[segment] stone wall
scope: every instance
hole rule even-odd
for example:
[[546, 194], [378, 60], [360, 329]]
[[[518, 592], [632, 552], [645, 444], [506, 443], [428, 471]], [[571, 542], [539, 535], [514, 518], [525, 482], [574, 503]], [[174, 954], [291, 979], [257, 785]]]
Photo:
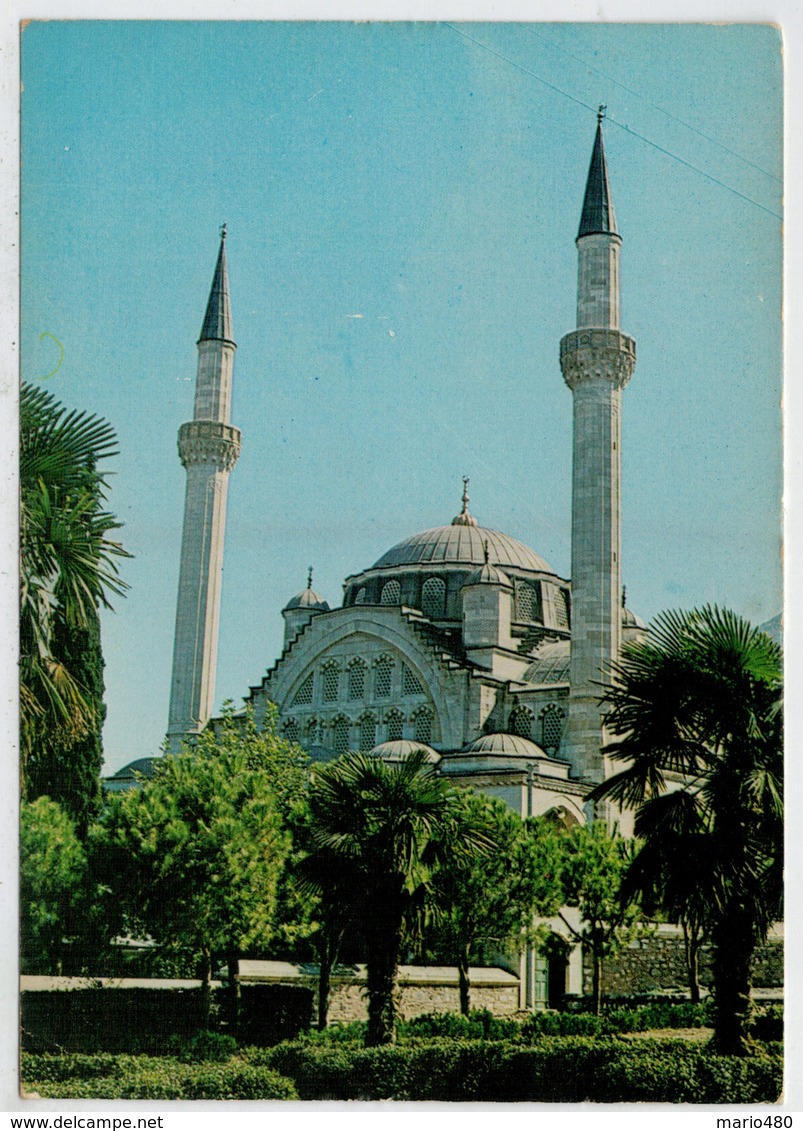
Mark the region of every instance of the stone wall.
[[[635, 941], [616, 954], [603, 959], [603, 994], [643, 993], [675, 988], [684, 989], [689, 985], [682, 934], [665, 932]], [[756, 950], [753, 966], [753, 987], [779, 988], [783, 986], [784, 979], [783, 964], [784, 949], [782, 940], [776, 938]], [[699, 979], [702, 986], [709, 987], [712, 980], [711, 950], [704, 946], [699, 957]], [[587, 953], [584, 957], [584, 993], [591, 993], [592, 965]]]
[[[460, 1012], [459, 989], [457, 985], [401, 982], [399, 987], [398, 1004], [399, 1015], [405, 1019], [429, 1013]], [[364, 980], [335, 984], [330, 999], [329, 1022], [343, 1022], [367, 1019], [367, 1000]], [[510, 1016], [519, 1010], [519, 988], [517, 984], [495, 986], [483, 985], [471, 987], [470, 999], [471, 1009], [486, 1009], [496, 1016]]]

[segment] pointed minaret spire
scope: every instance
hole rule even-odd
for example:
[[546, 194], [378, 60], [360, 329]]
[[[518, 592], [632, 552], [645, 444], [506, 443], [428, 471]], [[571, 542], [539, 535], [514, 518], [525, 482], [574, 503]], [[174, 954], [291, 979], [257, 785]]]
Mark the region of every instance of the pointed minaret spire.
[[615, 215], [609, 182], [603, 140], [602, 123], [606, 106], [600, 105], [597, 116], [597, 129], [587, 181], [579, 230], [578, 238], [596, 233], [611, 234], [618, 234]]
[[169, 750], [176, 752], [184, 739], [203, 730], [213, 711], [227, 495], [229, 474], [238, 459], [241, 442], [241, 431], [230, 423], [234, 353], [237, 348], [232, 338], [231, 317], [225, 250], [226, 228], [223, 224], [219, 251], [201, 336], [197, 344], [198, 356], [193, 420], [180, 426], [178, 440], [179, 454], [187, 475], [168, 730]]
[[311, 564], [308, 568], [307, 590], [312, 590], [313, 571], [313, 567]]
[[214, 340], [233, 342], [233, 333], [225, 249], [227, 226], [224, 222], [220, 234], [221, 240], [216, 267], [199, 341]]

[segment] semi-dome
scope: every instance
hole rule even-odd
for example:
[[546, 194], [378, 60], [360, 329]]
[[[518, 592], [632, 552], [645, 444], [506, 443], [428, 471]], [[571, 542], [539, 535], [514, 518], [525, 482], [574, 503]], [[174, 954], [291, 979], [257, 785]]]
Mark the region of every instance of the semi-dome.
[[482, 566], [485, 562], [485, 542], [489, 545], [490, 556], [496, 566], [521, 569], [537, 572], [554, 574], [554, 570], [545, 560], [521, 542], [503, 533], [478, 526], [463, 524], [451, 524], [430, 529], [407, 538], [395, 545], [377, 560], [371, 568], [380, 569], [419, 564], [449, 563]]
[[377, 745], [370, 751], [371, 755], [379, 757], [386, 761], [403, 761], [411, 754], [419, 752], [423, 753], [428, 761], [434, 763], [440, 761], [441, 755], [431, 747], [423, 743], [412, 740], [401, 739], [388, 741]]

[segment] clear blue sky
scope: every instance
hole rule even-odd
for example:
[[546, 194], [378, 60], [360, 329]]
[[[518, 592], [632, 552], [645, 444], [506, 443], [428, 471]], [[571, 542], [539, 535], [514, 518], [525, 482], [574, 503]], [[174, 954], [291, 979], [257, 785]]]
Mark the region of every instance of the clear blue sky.
[[524, 540], [567, 577], [570, 552], [571, 397], [558, 366], [558, 339], [575, 325], [575, 240], [598, 103], [607, 103], [606, 149], [623, 250], [621, 320], [638, 342], [638, 367], [623, 400], [623, 573], [630, 607], [647, 619], [663, 609], [718, 601], [760, 623], [780, 611], [781, 185], [781, 63], [778, 31], [757, 25], [97, 23], [56, 21], [29, 25], [23, 36], [23, 374], [69, 404], [107, 416], [120, 436], [110, 505], [123, 521], [130, 593], [103, 622], [108, 712], [104, 741], [110, 769], [157, 750], [166, 728], [184, 486], [175, 433], [191, 415], [197, 340], [224, 219], [237, 344], [233, 421], [243, 428], [243, 453], [231, 479], [216, 699], [240, 700], [282, 647], [281, 608], [315, 566], [315, 588], [336, 605], [344, 578], [414, 531], [448, 522], [459, 508], [460, 476], [471, 475], [471, 509], [481, 523]]

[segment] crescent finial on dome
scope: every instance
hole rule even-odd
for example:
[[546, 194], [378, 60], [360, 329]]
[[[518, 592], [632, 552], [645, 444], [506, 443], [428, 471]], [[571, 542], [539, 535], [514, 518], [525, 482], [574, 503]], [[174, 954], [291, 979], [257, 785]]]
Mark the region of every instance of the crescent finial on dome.
[[469, 497], [468, 490], [469, 477], [463, 475], [463, 483], [462, 506], [461, 512], [452, 521], [452, 525], [478, 526], [477, 520], [469, 513], [468, 508]]

